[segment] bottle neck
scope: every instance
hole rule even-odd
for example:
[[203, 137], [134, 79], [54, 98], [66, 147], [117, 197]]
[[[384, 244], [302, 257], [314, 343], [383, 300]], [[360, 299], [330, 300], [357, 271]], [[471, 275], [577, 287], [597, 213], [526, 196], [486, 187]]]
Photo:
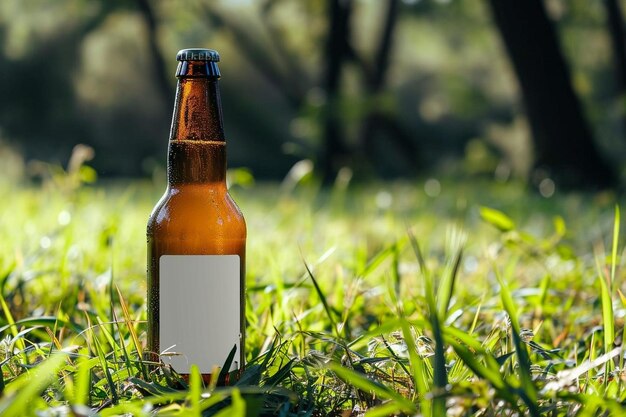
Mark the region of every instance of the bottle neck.
[[207, 77], [207, 74], [198, 74], [198, 66], [194, 67], [193, 62], [186, 66], [187, 74], [178, 74], [179, 78], [171, 128], [168, 157], [168, 181], [170, 185], [175, 185], [199, 183], [217, 183], [225, 185], [226, 167], [226, 153], [219, 90], [217, 77]]
[[179, 186], [187, 184], [211, 184], [216, 187], [222, 188], [226, 188], [226, 146], [224, 141], [173, 140], [169, 142], [168, 159], [168, 184], [171, 186]]
[[218, 80], [207, 78], [183, 78], [179, 78], [176, 93], [175, 105], [170, 133], [170, 140], [191, 140], [214, 141], [225, 141], [223, 127]]

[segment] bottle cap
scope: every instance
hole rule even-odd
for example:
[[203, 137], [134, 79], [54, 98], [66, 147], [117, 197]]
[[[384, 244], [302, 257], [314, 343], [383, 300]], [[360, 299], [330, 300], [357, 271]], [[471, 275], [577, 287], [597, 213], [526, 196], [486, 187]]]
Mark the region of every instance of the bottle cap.
[[219, 54], [216, 50], [201, 48], [191, 48], [189, 49], [183, 49], [178, 52], [176, 57], [177, 61], [198, 61], [219, 62], [220, 60]]

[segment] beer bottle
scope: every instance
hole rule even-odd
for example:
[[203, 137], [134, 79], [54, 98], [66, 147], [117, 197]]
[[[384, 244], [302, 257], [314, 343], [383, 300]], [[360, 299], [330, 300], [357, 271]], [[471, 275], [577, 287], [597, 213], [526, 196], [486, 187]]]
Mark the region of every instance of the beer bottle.
[[222, 366], [235, 345], [237, 352], [229, 371], [234, 372], [242, 367], [244, 359], [245, 311], [244, 279], [246, 228], [243, 216], [228, 192], [226, 182], [226, 147], [218, 82], [220, 74], [217, 64], [219, 56], [216, 51], [208, 49], [184, 49], [177, 53], [178, 65], [176, 75], [178, 81], [169, 141], [167, 165], [167, 187], [164, 194], [153, 210], [147, 225], [148, 257], [148, 357], [161, 360], [183, 376], [188, 375], [192, 364], [196, 364], [207, 382], [213, 370]]

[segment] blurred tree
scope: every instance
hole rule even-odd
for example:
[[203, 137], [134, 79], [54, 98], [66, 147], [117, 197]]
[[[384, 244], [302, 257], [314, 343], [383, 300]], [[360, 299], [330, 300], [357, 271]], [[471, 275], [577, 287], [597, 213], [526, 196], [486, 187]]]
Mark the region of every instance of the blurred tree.
[[[206, 26], [228, 38], [227, 46], [214, 41], [212, 46], [226, 53], [230, 57], [221, 66], [228, 75], [221, 83], [227, 131], [233, 134], [248, 137], [244, 147], [238, 147], [244, 165], [254, 169], [255, 175], [281, 177], [300, 158], [309, 156], [314, 152], [309, 149], [296, 155], [285, 155], [284, 148], [290, 138], [289, 122], [300, 110], [306, 101], [306, 95], [312, 83], [302, 58], [305, 51], [289, 48], [287, 42], [288, 38], [280, 24], [285, 22], [272, 17], [272, 12], [284, 4], [281, 0], [270, 0], [243, 6], [226, 6], [225, 2], [201, 1], [193, 11], [202, 15]], [[238, 149], [233, 149], [229, 155], [234, 155]]]
[[[217, 2], [201, 2], [201, 7], [211, 26], [215, 28], [223, 28], [233, 35], [235, 41], [256, 69], [278, 90], [293, 107], [297, 108], [302, 104], [308, 82], [305, 71], [298, 65], [298, 59], [290, 54], [284, 45], [284, 41], [268, 19], [262, 19], [264, 34], [270, 34], [271, 45], [261, 42], [263, 36], [245, 23], [242, 19], [232, 15], [223, 9]], [[265, 15], [278, 2], [270, 0], [266, 2], [262, 10]], [[281, 63], [286, 63], [288, 67], [287, 71], [282, 70], [279, 63], [273, 57], [277, 53], [281, 56]], [[269, 46], [273, 50], [268, 50]]]
[[[31, 42], [15, 48], [23, 51], [9, 56], [4, 54], [0, 56], [0, 96], [0, 124], [6, 137], [20, 139], [20, 149], [30, 157], [55, 159], [68, 155], [79, 137], [81, 141], [87, 134], [89, 127], [81, 118], [72, 81], [78, 65], [78, 51], [85, 36], [100, 25], [109, 13], [117, 6], [112, 1], [101, 1], [81, 20], [73, 20], [67, 15], [59, 15], [58, 9], [53, 9], [48, 25], [54, 27], [63, 27], [63, 30], [39, 33], [33, 28], [23, 28], [22, 38], [30, 38], [23, 33], [30, 33]], [[16, 36], [10, 32], [0, 38], [3, 43], [12, 41]], [[0, 21], [0, 34], [7, 32], [7, 21]], [[76, 7], [83, 11], [87, 4], [79, 2]], [[35, 28], [40, 22], [36, 20], [32, 24]]]
[[327, 36], [324, 60], [326, 61], [326, 71], [324, 83], [326, 98], [326, 107], [324, 111], [324, 125], [323, 132], [324, 140], [318, 161], [318, 169], [323, 179], [327, 183], [333, 180], [341, 166], [347, 164], [348, 151], [345, 145], [343, 136], [342, 121], [339, 105], [341, 90], [340, 84], [343, 67], [351, 48], [349, 44], [350, 32], [350, 18], [352, 11], [352, 0], [328, 0], [328, 15], [329, 27]]
[[151, 65], [159, 92], [165, 103], [171, 100], [172, 94], [170, 81], [171, 77], [167, 74], [165, 62], [157, 40], [157, 32], [158, 22], [152, 5], [149, 0], [136, 0], [137, 7], [141, 14], [146, 25], [148, 34], [148, 42], [151, 60]]
[[[622, 8], [618, 0], [604, 0], [604, 3], [606, 11], [608, 28], [610, 36], [612, 49], [613, 67], [617, 84], [618, 116], [621, 120], [623, 126], [626, 127], [626, 31], [624, 26], [624, 22]], [[624, 134], [622, 129], [622, 140]]]
[[[326, 183], [333, 180], [339, 168], [347, 163], [348, 153], [345, 142], [339, 103], [340, 99], [342, 70], [351, 50], [349, 45], [350, 31], [350, 16], [352, 12], [352, 0], [329, 0], [327, 4], [328, 26], [323, 59], [325, 63], [324, 72], [315, 75], [323, 79], [324, 98], [326, 104], [322, 113], [322, 142], [317, 153], [316, 169]], [[264, 44], [259, 40], [261, 36], [236, 18], [230, 16], [217, 4], [210, 2], [203, 3], [205, 12], [214, 26], [227, 28], [258, 71], [281, 92], [294, 109], [298, 109], [304, 104], [306, 91], [310, 90], [312, 82], [308, 78], [305, 71], [299, 63], [299, 58], [289, 53], [283, 39], [267, 17], [271, 9], [281, 2], [269, 0], [265, 2], [262, 11], [264, 15], [263, 24], [263, 32], [270, 35], [271, 45]], [[282, 71], [276, 59], [271, 58], [277, 54], [281, 56], [283, 62], [288, 63], [288, 71]]]
[[622, 97], [626, 94], [626, 33], [624, 25], [622, 10], [618, 0], [604, 0], [604, 4], [607, 12], [607, 20], [613, 53], [613, 58], [617, 83], [618, 83], [619, 92]]
[[[316, 154], [316, 171], [325, 183], [333, 182], [340, 168], [345, 166], [354, 167], [359, 158], [368, 160], [369, 165], [375, 167], [380, 161], [381, 152], [392, 153], [388, 144], [394, 144], [399, 150], [400, 159], [405, 159], [408, 170], [398, 172], [405, 174], [416, 168], [415, 160], [416, 150], [412, 136], [398, 120], [397, 115], [385, 108], [385, 102], [379, 98], [387, 91], [386, 83], [400, 1], [392, 0], [385, 2], [382, 8], [384, 12], [372, 59], [366, 59], [354, 46], [351, 20], [355, 12], [355, 3], [351, 0], [328, 0], [324, 5], [326, 28], [324, 38], [319, 40], [323, 53], [320, 57], [321, 64], [314, 67], [304, 64], [311, 56], [299, 50], [295, 55], [286, 45], [286, 39], [270, 17], [270, 11], [285, 2], [278, 0], [266, 0], [260, 8], [262, 29], [256, 30], [240, 16], [229, 14], [221, 4], [213, 2], [202, 3], [206, 15], [213, 26], [223, 28], [233, 35], [236, 42], [256, 69], [283, 94], [294, 110], [299, 111], [308, 105], [308, 94], [318, 86], [322, 93], [322, 106], [316, 118], [320, 131]], [[349, 129], [346, 113], [346, 79], [350, 69], [356, 69], [362, 74], [358, 88], [363, 92], [357, 100], [350, 103], [351, 111], [357, 114], [356, 129]], [[265, 37], [269, 37], [270, 43], [261, 41]]]
[[400, 123], [398, 119], [381, 105], [377, 103], [379, 98], [385, 92], [387, 75], [390, 64], [390, 56], [393, 44], [394, 33], [398, 16], [399, 0], [388, 0], [385, 17], [381, 30], [378, 45], [375, 52], [373, 65], [368, 69], [363, 59], [358, 59], [365, 73], [365, 87], [367, 95], [373, 104], [365, 115], [360, 132], [360, 142], [363, 149], [371, 161], [375, 161], [381, 147], [377, 145], [376, 141], [378, 133], [387, 133], [383, 138], [383, 142], [387, 144], [395, 144], [402, 150], [399, 154], [404, 158], [410, 173], [414, 173], [417, 168], [417, 149], [412, 137]]
[[[356, 178], [392, 178], [434, 169], [432, 175], [465, 173], [460, 162], [480, 140], [505, 164], [531, 152], [524, 123], [517, 123], [519, 108], [516, 89], [505, 69], [509, 62], [505, 53], [492, 53], [500, 39], [493, 29], [489, 2], [386, 0], [197, 0], [185, 5], [165, 0], [31, 0], [36, 7], [23, 8], [21, 0], [1, 0], [0, 13], [0, 135], [21, 146], [27, 157], [65, 162], [76, 142], [87, 143], [95, 149], [93, 164], [103, 175], [146, 175], [162, 164], [174, 90], [174, 53], [184, 46], [204, 46], [218, 48], [224, 57], [222, 86], [227, 130], [233, 144], [229, 153], [231, 164], [248, 166], [260, 177], [281, 178], [298, 159], [314, 159], [318, 174], [329, 183], [344, 165], [353, 169]], [[563, 49], [572, 68], [572, 80], [599, 144], [612, 150], [610, 156], [619, 161], [620, 123], [610, 60], [613, 55], [607, 29], [607, 17], [611, 17], [616, 42], [620, 1], [546, 0], [552, 16], [558, 16]], [[534, 121], [534, 130], [553, 141], [554, 131], [567, 138], [567, 145], [552, 143], [550, 155], [571, 160], [568, 148], [586, 157], [596, 153], [574, 144], [577, 136], [589, 136], [589, 126], [578, 130], [580, 111], [572, 113], [559, 103], [560, 116], [550, 132]], [[552, 90], [569, 81], [551, 70], [544, 80], [557, 76], [565, 79], [548, 86], [544, 96], [556, 103]], [[530, 121], [538, 115], [526, 93], [528, 83], [524, 79], [522, 90]], [[544, 49], [542, 35], [527, 35]], [[493, 167], [480, 172], [492, 176]], [[525, 178], [526, 169], [515, 171]], [[542, 70], [553, 64], [545, 60]]]
[[560, 185], [572, 188], [581, 187], [602, 188], [614, 185], [616, 180], [615, 174], [610, 167], [606, 165], [597, 149], [577, 98], [571, 85], [569, 69], [561, 52], [554, 28], [548, 17], [542, 0], [509, 1], [505, 0], [489, 0], [493, 16], [510, 57], [519, 82], [533, 136], [535, 149], [535, 168], [548, 171], [549, 175]]
[[[135, 60], [124, 76], [132, 87], [138, 86], [133, 81], [142, 76], [138, 56], [144, 54], [153, 59], [147, 70], [157, 69], [148, 77], [158, 93], [164, 93], [163, 65], [155, 65], [161, 59], [155, 38], [156, 20], [147, 0], [132, 2], [121, 0], [69, 0], [55, 2], [41, 2], [43, 8], [48, 8], [49, 15], [27, 16], [23, 30], [32, 34], [27, 42], [17, 43], [14, 24], [0, 18], [0, 27], [11, 25], [12, 33], [0, 42], [5, 45], [14, 42], [22, 52], [10, 56], [0, 53], [0, 73], [13, 75], [0, 78], [0, 123], [5, 136], [15, 140], [28, 159], [41, 159], [62, 162], [67, 159], [76, 143], [88, 143], [96, 149], [95, 165], [107, 174], [136, 175], [142, 173], [141, 160], [146, 156], [145, 145], [151, 138], [145, 136], [157, 123], [146, 123], [136, 113], [157, 113], [159, 94], [146, 105], [137, 106], [135, 90], [127, 88], [123, 97], [110, 89], [102, 75], [107, 74], [110, 79], [118, 76], [118, 69]], [[132, 15], [143, 16], [147, 24], [145, 37], [139, 37], [139, 43], [146, 41], [146, 46], [138, 51], [123, 41], [107, 50], [102, 42], [92, 42], [95, 38], [102, 39], [101, 33], [118, 23], [125, 28], [134, 20], [119, 18]], [[112, 65], [105, 53], [114, 49], [117, 58], [126, 56]], [[163, 107], [159, 107], [159, 120], [170, 113]], [[118, 38], [107, 38], [112, 44], [124, 38], [125, 33]], [[125, 104], [133, 100], [132, 107]], [[142, 36], [140, 25], [138, 32]]]

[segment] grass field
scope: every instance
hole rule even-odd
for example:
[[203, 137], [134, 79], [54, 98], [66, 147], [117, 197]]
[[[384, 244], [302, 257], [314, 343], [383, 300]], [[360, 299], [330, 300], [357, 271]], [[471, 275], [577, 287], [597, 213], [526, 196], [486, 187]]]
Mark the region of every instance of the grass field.
[[0, 194], [5, 198], [0, 210], [0, 361], [2, 367], [0, 416], [216, 415], [221, 416], [385, 416], [389, 415], [458, 416], [573, 416], [620, 415], [626, 399], [623, 344], [625, 305], [618, 198], [609, 193], [599, 195], [557, 194], [548, 200], [515, 184], [443, 181], [424, 181], [354, 185], [340, 184], [325, 190], [306, 182], [246, 185], [246, 173], [234, 171], [232, 192], [248, 221], [247, 297], [247, 369], [239, 382], [230, 386], [203, 386], [195, 373], [187, 384], [165, 367], [155, 367], [141, 360], [145, 331], [145, 222], [164, 185], [141, 182], [82, 185], [78, 175], [56, 174], [37, 185], [0, 179]]

